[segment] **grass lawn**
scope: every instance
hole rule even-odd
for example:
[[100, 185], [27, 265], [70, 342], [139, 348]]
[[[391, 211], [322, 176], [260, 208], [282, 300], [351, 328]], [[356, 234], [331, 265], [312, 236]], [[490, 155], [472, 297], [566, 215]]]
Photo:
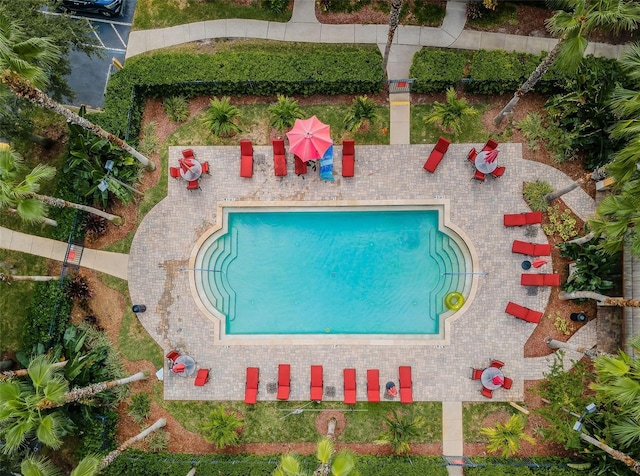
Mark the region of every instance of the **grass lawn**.
[[278, 22], [287, 22], [291, 17], [292, 9], [279, 14], [258, 6], [258, 3], [243, 5], [234, 4], [233, 0], [221, 0], [201, 2], [197, 0], [171, 1], [167, 0], [138, 0], [136, 7], [133, 24], [133, 30], [139, 30], [161, 28], [201, 21], [231, 18], [263, 20]]

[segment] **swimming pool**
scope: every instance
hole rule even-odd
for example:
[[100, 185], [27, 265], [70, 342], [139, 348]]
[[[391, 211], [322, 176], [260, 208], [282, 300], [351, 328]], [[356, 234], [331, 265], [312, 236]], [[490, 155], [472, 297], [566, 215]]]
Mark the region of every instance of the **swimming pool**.
[[471, 282], [469, 251], [459, 233], [444, 225], [443, 205], [407, 206], [305, 206], [296, 201], [296, 206], [245, 206], [239, 202], [219, 207], [218, 226], [201, 241], [196, 255], [194, 277], [197, 293], [205, 308], [221, 321], [223, 336], [271, 335], [442, 335], [442, 317], [453, 314], [444, 305], [444, 296], [453, 290], [468, 296]]

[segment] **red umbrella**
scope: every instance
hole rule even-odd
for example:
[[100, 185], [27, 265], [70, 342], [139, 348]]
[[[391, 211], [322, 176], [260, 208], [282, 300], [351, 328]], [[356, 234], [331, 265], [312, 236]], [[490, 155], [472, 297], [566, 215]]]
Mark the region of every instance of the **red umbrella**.
[[534, 268], [538, 268], [542, 266], [548, 262], [548, 261], [544, 259], [537, 258], [533, 260], [532, 264]]
[[485, 162], [489, 163], [493, 163], [497, 158], [498, 154], [499, 151], [495, 149], [492, 150], [487, 152], [485, 156]]
[[289, 150], [292, 154], [296, 155], [304, 162], [322, 158], [327, 149], [333, 144], [330, 135], [330, 127], [322, 122], [314, 115], [309, 119], [297, 119], [291, 131], [286, 133], [290, 145]]

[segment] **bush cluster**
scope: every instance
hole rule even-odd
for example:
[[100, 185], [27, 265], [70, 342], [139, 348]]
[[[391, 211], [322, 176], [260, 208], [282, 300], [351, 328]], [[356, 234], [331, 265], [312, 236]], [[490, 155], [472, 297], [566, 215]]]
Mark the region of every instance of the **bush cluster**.
[[335, 45], [325, 45], [315, 50], [307, 45], [303, 55], [297, 45], [281, 45], [277, 52], [257, 46], [218, 54], [173, 54], [161, 53], [129, 59], [126, 67], [112, 76], [108, 84], [103, 113], [93, 114], [90, 119], [97, 122], [112, 133], [131, 141], [138, 137], [144, 100], [149, 97], [161, 97], [181, 95], [187, 98], [205, 95], [215, 96], [252, 94], [260, 96], [330, 94], [377, 94], [381, 89], [383, 80], [382, 59], [379, 51], [374, 47]]
[[26, 326], [22, 348], [27, 354], [39, 344], [43, 344], [46, 349], [49, 342], [53, 345], [60, 343], [67, 326], [72, 305], [72, 301], [64, 292], [58, 281], [36, 282], [32, 295], [39, 297], [33, 300], [27, 313]]
[[443, 91], [450, 87], [455, 87], [464, 75], [464, 69], [467, 62], [467, 57], [461, 53], [438, 50], [423, 49], [415, 54], [410, 71], [410, 76], [416, 79], [411, 89], [417, 93], [427, 93]]

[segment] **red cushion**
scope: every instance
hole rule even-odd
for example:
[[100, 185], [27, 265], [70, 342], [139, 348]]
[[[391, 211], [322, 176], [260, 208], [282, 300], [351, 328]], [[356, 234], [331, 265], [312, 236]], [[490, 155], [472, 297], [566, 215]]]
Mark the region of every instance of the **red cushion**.
[[504, 217], [504, 226], [521, 226], [526, 224], [526, 219], [525, 214], [505, 214]]
[[273, 151], [274, 155], [285, 155], [285, 149], [284, 140], [282, 139], [273, 139], [272, 141]]
[[252, 177], [253, 171], [253, 155], [243, 155], [241, 158], [241, 167], [240, 176], [243, 177], [248, 178]]
[[259, 368], [250, 367], [246, 369], [246, 382], [245, 397], [244, 402], [247, 404], [255, 404], [257, 400], [258, 387], [259, 379]]
[[321, 401], [323, 392], [323, 367], [319, 365], [311, 365], [311, 380], [310, 399], [313, 401]]
[[436, 169], [441, 161], [444, 155], [443, 153], [434, 149], [429, 156], [423, 167], [426, 170], [431, 173], [434, 173]]
[[542, 221], [542, 212], [538, 211], [536, 212], [531, 212], [525, 213], [525, 218], [526, 224], [540, 224]]
[[287, 400], [290, 395], [290, 364], [280, 364], [278, 367], [278, 382], [277, 399], [282, 400]]
[[400, 388], [410, 388], [412, 385], [411, 370], [411, 366], [399, 366], [399, 382]]
[[524, 319], [527, 313], [527, 308], [525, 308], [525, 307], [512, 302], [508, 302], [505, 312], [518, 318], [523, 319]]
[[379, 369], [368, 369], [367, 372], [367, 393], [369, 402], [379, 402], [380, 400]]
[[545, 274], [543, 275], [543, 279], [544, 285], [549, 286], [559, 286], [560, 284], [560, 278], [559, 274]]
[[436, 150], [440, 152], [442, 152], [442, 154], [446, 153], [450, 144], [449, 140], [443, 137], [439, 137], [439, 138], [434, 148], [434, 150]]
[[303, 162], [298, 156], [294, 156], [295, 170], [295, 174], [299, 175], [306, 174], [307, 172], [307, 166], [306, 162]]
[[240, 143], [241, 155], [245, 156], [248, 155], [253, 155], [253, 151], [252, 142], [249, 140], [241, 140]]
[[512, 247], [512, 253], [518, 253], [528, 255], [535, 255], [535, 244], [518, 240], [514, 240]]
[[355, 156], [354, 140], [343, 140], [343, 145], [342, 152], [343, 156], [346, 155]]
[[551, 252], [551, 245], [549, 244], [535, 244], [534, 246], [533, 255], [536, 256], [550, 256]]
[[482, 150], [483, 151], [488, 151], [493, 150], [499, 145], [498, 142], [492, 139], [489, 139], [486, 143]]
[[344, 404], [356, 404], [356, 373], [355, 369], [344, 369], [343, 373], [344, 385]]
[[196, 376], [194, 383], [195, 386], [203, 386], [208, 382], [209, 378], [209, 369], [199, 369]]
[[544, 277], [540, 274], [521, 274], [521, 284], [527, 286], [544, 286]]
[[347, 156], [343, 155], [342, 162], [342, 177], [353, 177], [354, 173], [355, 163], [354, 156], [352, 155]]
[[286, 176], [287, 174], [287, 169], [285, 155], [274, 155], [274, 168], [275, 176]]

